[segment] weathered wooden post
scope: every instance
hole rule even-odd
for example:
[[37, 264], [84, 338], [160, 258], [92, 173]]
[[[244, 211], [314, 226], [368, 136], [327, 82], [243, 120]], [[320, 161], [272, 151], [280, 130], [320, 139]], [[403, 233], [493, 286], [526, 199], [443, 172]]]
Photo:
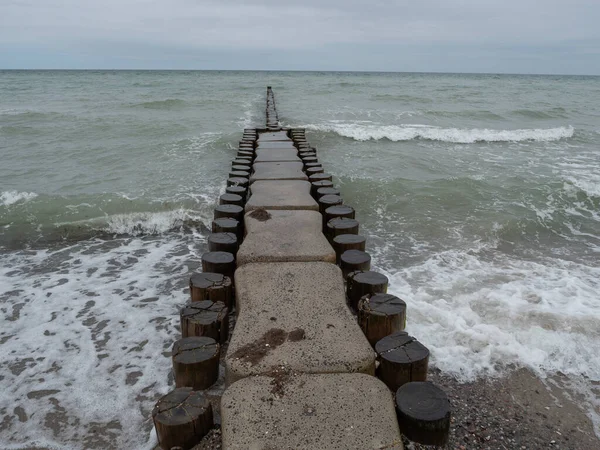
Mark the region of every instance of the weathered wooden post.
[[398, 331], [403, 331], [406, 324], [406, 303], [396, 296], [383, 293], [369, 294], [362, 296], [358, 302], [358, 322], [366, 337], [373, 346], [381, 339]]
[[367, 269], [366, 271], [361, 270], [350, 272], [347, 277], [347, 296], [351, 307], [357, 310], [359, 300], [364, 296], [368, 294], [387, 293], [388, 279], [385, 275]]
[[196, 390], [201, 390], [206, 389], [213, 385], [218, 379], [220, 348], [219, 344], [213, 339], [208, 337], [187, 337], [179, 340], [174, 343], [172, 351], [172, 357], [175, 381], [176, 387], [190, 387]]
[[233, 254], [229, 252], [215, 251], [217, 252], [207, 252], [202, 255], [202, 268], [203, 272], [219, 273], [229, 277], [233, 282], [233, 277], [235, 270], [235, 258]]
[[365, 251], [366, 245], [366, 238], [363, 236], [355, 234], [341, 234], [334, 237], [331, 242], [334, 249], [336, 253], [336, 262], [339, 266], [341, 256], [345, 251], [350, 250], [358, 250]]
[[451, 419], [450, 401], [444, 391], [430, 382], [409, 382], [400, 387], [396, 392], [396, 407], [398, 415], [398, 420], [401, 432], [410, 440], [425, 445], [445, 446], [448, 441]]
[[369, 271], [371, 263], [371, 258], [369, 254], [363, 251], [357, 250], [348, 250], [342, 254], [340, 258], [340, 264], [339, 264], [345, 279], [351, 272], [362, 271]]
[[227, 232], [234, 233], [240, 241], [242, 237], [242, 232], [239, 221], [235, 219], [225, 217], [223, 218], [215, 219], [212, 223], [212, 233]]
[[244, 206], [245, 202], [244, 203], [244, 199], [241, 195], [237, 194], [229, 193], [225, 193], [219, 197], [219, 204], [221, 205], [228, 204], [232, 204], [240, 206]]
[[209, 251], [214, 252], [228, 252], [236, 256], [239, 246], [238, 240], [237, 236], [233, 233], [212, 233], [208, 238], [208, 247]]
[[220, 302], [214, 302], [210, 300], [204, 300], [196, 302], [189, 302], [180, 310], [180, 320], [182, 337], [202, 336], [209, 337], [222, 344], [227, 341], [229, 329], [229, 322], [228, 309], [224, 303]]
[[332, 187], [334, 186], [332, 181], [326, 180], [319, 180], [321, 181], [316, 181], [312, 183], [311, 184], [311, 189], [310, 193], [313, 198], [317, 199], [317, 190], [321, 188], [328, 187]]
[[337, 236], [341, 234], [358, 234], [359, 230], [359, 223], [354, 219], [343, 217], [336, 217], [326, 222], [326, 229], [325, 233], [329, 240], [331, 241]]
[[152, 413], [153, 420], [157, 435], [159, 447], [163, 450], [170, 450], [175, 447], [180, 447], [184, 449], [190, 449], [197, 444], [210, 430], [213, 426], [213, 413], [211, 404], [204, 394], [193, 390], [189, 386], [175, 389], [159, 399]]
[[222, 302], [230, 309], [233, 305], [233, 293], [232, 282], [229, 277], [219, 273], [203, 272], [193, 274], [190, 278], [190, 298], [192, 302], [197, 302], [209, 299], [215, 302]]
[[342, 197], [338, 195], [322, 195], [317, 201], [319, 205], [319, 211], [324, 215], [326, 209], [330, 207], [335, 205], [339, 205], [343, 203]]
[[402, 330], [382, 339], [376, 343], [375, 347], [380, 363], [378, 370], [378, 376], [392, 391], [396, 391], [400, 386], [412, 381], [426, 381], [427, 377], [429, 354], [429, 350], [414, 338]]
[[230, 204], [224, 205], [219, 205], [215, 207], [214, 214], [214, 219], [226, 217], [231, 218], [237, 220], [241, 224], [243, 220], [244, 209], [242, 206]]

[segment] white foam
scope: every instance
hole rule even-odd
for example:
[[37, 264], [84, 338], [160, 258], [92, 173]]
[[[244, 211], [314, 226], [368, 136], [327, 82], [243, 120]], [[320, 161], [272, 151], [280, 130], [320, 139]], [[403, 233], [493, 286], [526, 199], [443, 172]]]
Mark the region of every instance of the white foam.
[[307, 129], [319, 131], [333, 132], [341, 136], [348, 137], [358, 141], [377, 140], [387, 139], [391, 141], [407, 141], [417, 139], [467, 144], [479, 142], [511, 142], [534, 141], [554, 141], [572, 137], [575, 129], [571, 126], [545, 129], [527, 129], [505, 130], [445, 128], [426, 125], [387, 125], [356, 123], [336, 123], [330, 122], [325, 124], [314, 124], [302, 125]]
[[[3, 378], [0, 404], [13, 419], [0, 435], [0, 448], [20, 448], [32, 446], [67, 449], [90, 448], [86, 440], [92, 437], [105, 440], [93, 448], [123, 448], [152, 449], [157, 443], [151, 428], [150, 413], [156, 398], [169, 390], [170, 358], [164, 355], [178, 336], [178, 306], [187, 300], [184, 290], [190, 263], [198, 264], [197, 235], [175, 233], [169, 236], [121, 239], [113, 241], [86, 241], [61, 250], [0, 254], [0, 298], [3, 320], [0, 339], [6, 340], [0, 347], [0, 374]], [[21, 423], [13, 411], [18, 407], [27, 415], [26, 423]], [[55, 390], [37, 397], [32, 391]], [[49, 427], [54, 421], [55, 431]]]
[[5, 191], [0, 194], [0, 206], [10, 206], [15, 204], [19, 202], [26, 202], [38, 196], [38, 194], [31, 192], [20, 192], [13, 190], [9, 191]]
[[110, 233], [135, 235], [148, 234], [161, 234], [171, 230], [181, 228], [185, 222], [191, 220], [198, 221], [202, 221], [203, 217], [196, 211], [181, 208], [175, 210], [160, 212], [147, 212], [111, 215], [107, 217], [107, 224], [101, 227], [101, 231], [106, 231]]
[[484, 374], [494, 374], [511, 364], [525, 366], [540, 374], [560, 372], [600, 380], [600, 354], [595, 349], [600, 348], [600, 336], [597, 331], [597, 324], [600, 319], [600, 299], [597, 295], [600, 276], [600, 268], [555, 259], [544, 263], [512, 259], [498, 254], [492, 262], [478, 256], [479, 248], [463, 251], [448, 251], [436, 254], [420, 264], [395, 272], [387, 272], [390, 278], [390, 292], [406, 299], [409, 305], [408, 329], [429, 346], [435, 366], [464, 380], [471, 380]]

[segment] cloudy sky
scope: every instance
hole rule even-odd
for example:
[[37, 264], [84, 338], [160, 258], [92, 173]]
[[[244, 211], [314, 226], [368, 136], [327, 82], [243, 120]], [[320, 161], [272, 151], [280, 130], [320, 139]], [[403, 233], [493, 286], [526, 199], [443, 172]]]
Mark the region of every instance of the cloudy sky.
[[86, 68], [316, 70], [412, 71], [589, 74], [600, 75], [600, 0], [302, 0], [0, 0], [0, 68]]

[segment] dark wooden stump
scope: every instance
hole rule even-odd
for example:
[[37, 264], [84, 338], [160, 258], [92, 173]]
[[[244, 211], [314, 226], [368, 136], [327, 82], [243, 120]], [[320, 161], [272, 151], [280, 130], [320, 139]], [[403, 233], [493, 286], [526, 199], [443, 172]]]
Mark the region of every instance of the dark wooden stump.
[[[301, 156], [301, 159], [303, 163], [316, 163], [318, 162], [318, 158], [311, 153], [309, 156]], [[315, 173], [323, 173], [323, 171], [319, 172], [316, 172], [308, 174], [306, 175], [311, 175]]]
[[336, 262], [339, 266], [341, 256], [345, 251], [350, 250], [358, 250], [365, 251], [366, 245], [366, 238], [363, 236], [352, 234], [342, 234], [334, 237], [332, 241], [332, 246], [336, 253]]
[[250, 158], [237, 158], [232, 161], [232, 166], [234, 165], [238, 165], [245, 166], [249, 168], [252, 166], [252, 159]]
[[238, 220], [229, 218], [220, 218], [213, 220], [212, 225], [212, 232], [215, 233], [224, 232], [235, 233], [239, 241], [242, 238], [241, 233], [240, 224]]
[[[317, 157], [316, 152], [315, 152], [312, 150], [308, 150], [306, 151], [299, 151], [298, 155], [301, 159], [308, 158]], [[315, 162], [313, 161], [308, 161], [311, 162]]]
[[444, 391], [430, 382], [409, 382], [400, 387], [396, 392], [396, 406], [401, 433], [410, 440], [425, 445], [445, 446], [448, 441], [451, 419], [451, 411], [450, 402]]
[[305, 172], [309, 177], [316, 174], [323, 173], [324, 173], [324, 169], [321, 167], [310, 167], [306, 169]]
[[217, 381], [219, 368], [220, 345], [214, 339], [207, 337], [187, 337], [179, 340], [174, 343], [172, 351], [172, 357], [175, 381], [176, 387], [190, 387], [196, 390], [202, 390], [207, 389]]
[[388, 279], [385, 275], [366, 269], [368, 270], [359, 270], [349, 273], [347, 277], [347, 295], [349, 303], [353, 309], [357, 310], [359, 301], [362, 297], [368, 294], [385, 294], [387, 291], [388, 283]]
[[312, 175], [309, 176], [309, 180], [311, 183], [316, 181], [325, 180], [332, 181], [332, 175], [327, 173], [320, 173]]
[[243, 186], [229, 186], [227, 187], [226, 188], [226, 193], [236, 194], [242, 196], [244, 203], [246, 200], [248, 188]]
[[329, 240], [331, 241], [337, 236], [341, 234], [358, 234], [359, 230], [359, 223], [354, 219], [343, 217], [339, 217], [331, 219], [327, 222], [326, 227], [326, 231], [325, 233]]
[[[324, 215], [326, 209], [332, 206], [339, 205], [343, 203], [342, 197], [338, 195], [324, 195], [319, 197], [317, 201], [319, 205], [319, 210], [322, 215]], [[325, 223], [327, 222], [322, 222]]]
[[227, 252], [231, 253], [235, 256], [237, 253], [239, 246], [238, 240], [236, 234], [232, 233], [213, 233], [207, 239], [208, 243], [208, 247], [209, 251], [214, 252]]
[[307, 169], [313, 167], [321, 167], [322, 169], [322, 164], [318, 162], [309, 162], [304, 164], [304, 168]]
[[219, 203], [220, 205], [231, 204], [241, 206], [245, 205], [244, 204], [244, 199], [241, 195], [229, 193], [225, 193], [219, 197]]
[[224, 303], [220, 302], [214, 302], [210, 300], [203, 300], [196, 302], [189, 302], [180, 310], [180, 320], [182, 337], [202, 336], [209, 337], [222, 344], [228, 340], [229, 322], [228, 309]]
[[233, 281], [233, 277], [235, 270], [235, 258], [233, 254], [228, 252], [207, 252], [202, 255], [202, 268], [203, 272], [219, 273], [229, 277]]
[[250, 184], [248, 178], [238, 177], [231, 177], [227, 179], [227, 186], [242, 186], [246, 187]]
[[192, 302], [196, 302], [209, 299], [215, 302], [223, 302], [228, 308], [232, 308], [233, 304], [233, 294], [232, 281], [229, 277], [219, 273], [203, 272], [193, 274], [190, 278], [190, 298]]
[[381, 339], [395, 332], [404, 330], [406, 323], [406, 310], [407, 306], [405, 302], [394, 295], [381, 293], [363, 295], [358, 302], [358, 322], [368, 340], [373, 346]]
[[249, 170], [249, 168], [248, 166], [238, 165], [233, 165], [232, 163], [232, 170], [236, 170], [247, 171]]
[[247, 171], [231, 170], [228, 175], [230, 179], [239, 177], [242, 178], [249, 178], [250, 176], [250, 171]]
[[340, 196], [340, 190], [336, 188], [330, 187], [323, 187], [318, 189], [317, 188], [316, 197], [320, 198], [326, 195], [329, 195]]
[[333, 187], [333, 185], [332, 181], [326, 180], [319, 180], [321, 181], [316, 181], [312, 183], [311, 184], [311, 196], [316, 199], [317, 197], [317, 193], [318, 189], [325, 187]]
[[210, 402], [204, 393], [195, 391], [188, 387], [184, 387], [173, 390], [158, 400], [152, 412], [152, 416], [160, 448], [164, 450], [169, 450], [178, 447], [188, 450], [197, 445], [213, 426], [213, 410]]
[[399, 331], [382, 339], [376, 343], [375, 347], [380, 363], [378, 370], [378, 376], [392, 391], [396, 391], [400, 386], [412, 381], [426, 381], [429, 356], [429, 350], [414, 338], [404, 331]]
[[326, 224], [331, 220], [335, 218], [342, 217], [353, 219], [355, 219], [355, 210], [351, 206], [345, 205], [336, 205], [330, 207], [326, 209], [324, 213], [324, 219]]
[[215, 207], [214, 214], [214, 218], [216, 219], [224, 217], [232, 218], [239, 221], [241, 225], [243, 219], [244, 209], [242, 206], [230, 204], [223, 205], [219, 205]]
[[[371, 257], [367, 252], [358, 250], [348, 250], [342, 254], [340, 258], [340, 267], [342, 271], [344, 278], [347, 278], [348, 274], [352, 272], [361, 271], [369, 271], [371, 263]], [[356, 308], [357, 301], [352, 305]]]

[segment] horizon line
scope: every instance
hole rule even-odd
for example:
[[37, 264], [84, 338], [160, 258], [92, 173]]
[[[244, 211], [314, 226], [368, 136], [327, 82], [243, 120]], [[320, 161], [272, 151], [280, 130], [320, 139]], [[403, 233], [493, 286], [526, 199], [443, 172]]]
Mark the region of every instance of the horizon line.
[[183, 72], [287, 72], [310, 73], [338, 73], [393, 74], [434, 74], [457, 75], [501, 75], [524, 76], [549, 76], [600, 77], [600, 74], [576, 74], [554, 73], [528, 73], [506, 72], [456, 72], [434, 71], [396, 71], [374, 70], [329, 70], [307, 69], [303, 70], [291, 69], [183, 69], [133, 68], [50, 68], [0, 68], [0, 71], [61, 71], [101, 71], [124, 72], [150, 72], [154, 71]]

